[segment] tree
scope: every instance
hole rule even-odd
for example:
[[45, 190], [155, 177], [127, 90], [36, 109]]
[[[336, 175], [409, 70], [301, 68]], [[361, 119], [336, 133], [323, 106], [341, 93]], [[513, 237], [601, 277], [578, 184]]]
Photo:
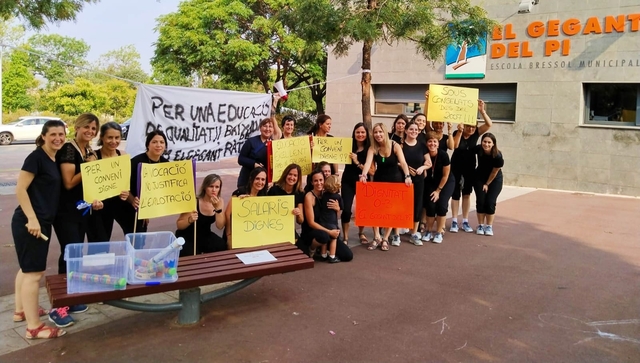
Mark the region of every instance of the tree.
[[116, 79], [111, 79], [100, 85], [101, 92], [106, 96], [106, 100], [104, 106], [101, 110], [101, 113], [110, 115], [117, 119], [127, 117], [132, 114], [137, 90], [132, 87], [130, 83]]
[[337, 56], [345, 56], [355, 43], [362, 43], [362, 67], [364, 71], [361, 78], [363, 122], [371, 129], [371, 111], [370, 100], [371, 78], [371, 49], [375, 43], [384, 42], [392, 45], [401, 41], [413, 42], [418, 50], [426, 59], [435, 60], [441, 57], [448, 44], [465, 41], [469, 44], [478, 44], [480, 38], [484, 36], [497, 24], [486, 17], [486, 12], [479, 6], [472, 6], [468, 0], [297, 0], [291, 4], [291, 11], [282, 13], [284, 23], [293, 31], [308, 42], [320, 41], [333, 47], [333, 53]]
[[43, 96], [42, 103], [44, 109], [49, 110], [55, 113], [60, 113], [70, 115], [78, 115], [82, 113], [89, 112], [100, 114], [106, 107], [108, 102], [108, 98], [102, 87], [98, 87], [89, 80], [82, 78], [76, 78], [73, 83], [62, 85], [56, 89], [48, 92]]
[[85, 4], [92, 3], [96, 3], [100, 0], [2, 0], [0, 3], [0, 19], [7, 20], [12, 17], [21, 18], [30, 27], [34, 29], [40, 29], [46, 26], [46, 22], [57, 23], [64, 21], [75, 20], [77, 15], [83, 8]]
[[[127, 45], [115, 50], [110, 51], [100, 56], [100, 57], [96, 63], [96, 69], [102, 72], [116, 76], [121, 78], [143, 83], [148, 81], [149, 77], [142, 68], [140, 61], [140, 55], [134, 45]], [[96, 74], [95, 77], [102, 78], [107, 77]]]
[[[170, 71], [174, 80], [176, 72], [187, 79], [193, 79], [199, 87], [212, 79], [216, 82], [220, 77], [226, 84], [249, 85], [257, 81], [261, 84], [265, 92], [271, 90], [271, 84], [281, 79], [287, 88], [294, 88], [320, 75], [309, 70], [309, 66], [322, 59], [325, 50], [320, 42], [308, 42], [303, 40], [283, 25], [279, 18], [280, 13], [287, 10], [289, 5], [296, 0], [189, 0], [181, 3], [177, 12], [160, 17], [157, 29], [159, 36], [152, 64], [156, 80], [162, 70]], [[275, 69], [275, 79], [272, 78], [272, 69]]]
[[2, 109], [11, 112], [21, 109], [30, 110], [34, 102], [34, 98], [30, 94], [30, 90], [36, 87], [38, 83], [34, 76], [29, 69], [29, 61], [28, 56], [25, 52], [18, 50], [14, 50], [9, 57], [9, 61], [3, 64], [2, 81], [2, 98], [3, 100]]
[[71, 82], [74, 76], [81, 72], [76, 68], [66, 64], [71, 64], [79, 66], [84, 66], [87, 64], [86, 57], [91, 47], [85, 41], [74, 38], [53, 34], [44, 35], [42, 34], [36, 34], [29, 38], [28, 43], [31, 49], [34, 53], [30, 55], [31, 63], [35, 72], [48, 80], [48, 87], [52, 88]]
[[20, 44], [25, 32], [24, 27], [20, 25], [14, 25], [11, 18], [10, 20], [4, 21], [0, 21], [0, 44], [12, 46], [16, 46]]

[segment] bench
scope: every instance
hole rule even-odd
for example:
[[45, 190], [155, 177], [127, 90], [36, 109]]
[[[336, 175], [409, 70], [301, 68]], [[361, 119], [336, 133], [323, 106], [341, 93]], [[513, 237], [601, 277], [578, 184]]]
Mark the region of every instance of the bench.
[[[200, 320], [200, 304], [228, 295], [250, 285], [265, 276], [313, 268], [315, 262], [291, 243], [282, 243], [273, 245], [233, 250], [179, 258], [178, 277], [176, 282], [151, 286], [139, 285], [127, 285], [125, 290], [71, 294], [67, 294], [67, 285], [66, 274], [46, 276], [46, 286], [52, 308], [74, 305], [100, 302], [121, 308], [138, 311], [153, 312], [179, 311], [178, 323], [182, 325], [195, 324]], [[179, 290], [179, 301], [165, 304], [151, 304], [122, 300], [126, 298], [141, 296], [170, 291]], [[265, 263], [246, 265], [237, 258], [236, 254], [267, 249], [277, 260]], [[231, 285], [202, 295], [199, 287], [232, 281], [239, 281]]]

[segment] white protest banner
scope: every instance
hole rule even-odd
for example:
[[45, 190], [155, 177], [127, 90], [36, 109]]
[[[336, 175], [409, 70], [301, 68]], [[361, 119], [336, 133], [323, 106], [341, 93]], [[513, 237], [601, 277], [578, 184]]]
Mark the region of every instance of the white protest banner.
[[168, 142], [164, 156], [171, 161], [194, 159], [198, 161], [210, 162], [237, 156], [245, 140], [259, 133], [259, 121], [270, 116], [272, 99], [270, 94], [264, 94], [206, 89], [140, 84], [138, 88], [131, 124], [127, 139], [126, 152], [133, 156], [146, 152], [145, 141], [146, 134], [158, 129], [164, 132]]

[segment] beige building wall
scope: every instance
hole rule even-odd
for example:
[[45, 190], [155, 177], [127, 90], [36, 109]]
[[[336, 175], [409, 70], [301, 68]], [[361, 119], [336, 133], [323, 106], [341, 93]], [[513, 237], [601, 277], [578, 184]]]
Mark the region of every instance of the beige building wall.
[[[571, 18], [578, 18], [583, 26], [589, 17], [597, 17], [603, 24], [605, 16], [640, 14], [640, 2], [636, 0], [540, 0], [529, 14], [517, 14], [519, 0], [485, 0], [477, 3], [484, 4], [489, 16], [502, 24], [512, 24], [518, 42], [528, 41], [533, 57], [487, 59], [486, 78], [478, 80], [444, 80], [444, 63], [424, 60], [409, 43], [395, 46], [376, 44], [372, 55], [372, 85], [391, 84], [430, 84], [517, 83], [516, 113], [515, 122], [496, 122], [490, 131], [495, 134], [506, 161], [504, 169], [505, 183], [509, 185], [640, 196], [640, 127], [586, 125], [585, 99], [583, 83], [607, 82], [612, 83], [640, 83], [640, 31], [631, 31], [632, 21], [626, 20], [623, 33], [567, 35], [531, 37], [527, 35], [527, 27], [531, 22], [558, 19], [560, 23]], [[327, 112], [333, 119], [333, 135], [349, 136], [354, 124], [361, 121], [360, 90], [361, 45], [354, 45], [348, 56], [337, 59], [330, 55], [328, 65]], [[560, 50], [548, 57], [544, 56], [545, 42], [551, 40], [570, 41], [569, 56], [562, 56]], [[390, 126], [393, 120], [391, 115], [374, 115], [374, 122], [384, 121]], [[372, 113], [376, 95], [372, 91]], [[488, 48], [494, 43], [489, 35]], [[601, 67], [595, 66], [597, 60]]]

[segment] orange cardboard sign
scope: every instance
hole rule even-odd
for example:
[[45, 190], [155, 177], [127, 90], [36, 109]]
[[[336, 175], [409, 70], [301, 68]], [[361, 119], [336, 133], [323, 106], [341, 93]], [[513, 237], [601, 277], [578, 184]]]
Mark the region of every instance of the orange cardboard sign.
[[366, 183], [358, 182], [356, 186], [356, 211], [355, 222], [357, 226], [368, 226], [394, 228], [412, 228], [413, 224], [413, 186], [407, 186], [403, 183], [370, 182]]

